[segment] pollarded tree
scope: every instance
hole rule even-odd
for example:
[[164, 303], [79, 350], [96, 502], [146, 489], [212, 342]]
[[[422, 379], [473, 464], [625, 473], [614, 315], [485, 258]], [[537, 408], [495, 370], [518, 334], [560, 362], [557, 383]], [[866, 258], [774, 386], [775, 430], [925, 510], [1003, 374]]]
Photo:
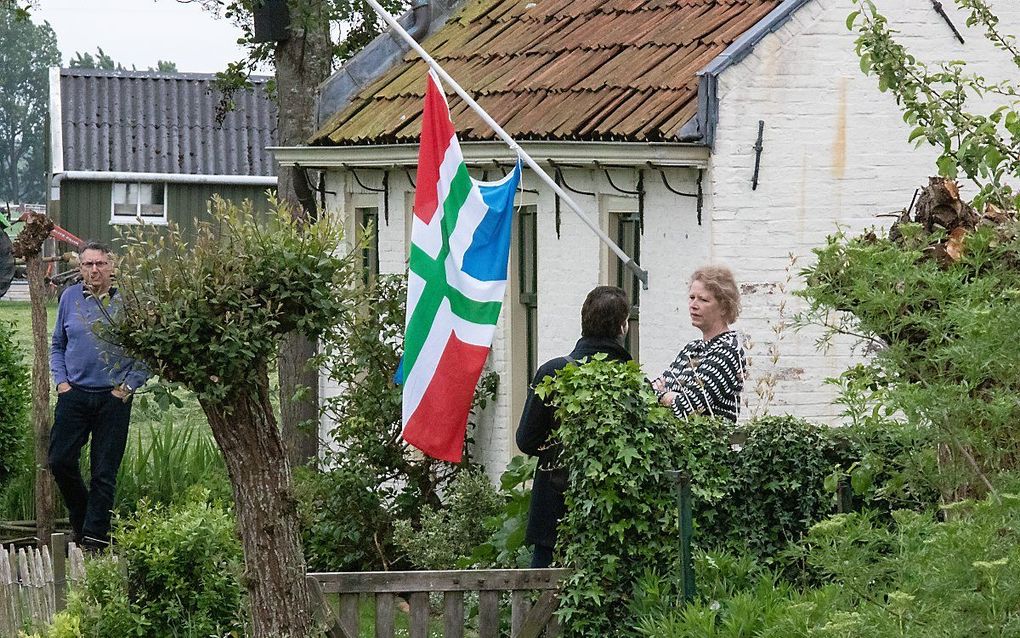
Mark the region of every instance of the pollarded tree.
[[343, 318], [351, 306], [349, 286], [358, 271], [352, 255], [342, 250], [342, 229], [330, 218], [299, 226], [285, 206], [275, 203], [267, 221], [256, 221], [249, 202], [239, 208], [220, 200], [214, 201], [214, 222], [200, 224], [192, 245], [186, 245], [175, 228], [164, 234], [140, 229], [128, 234], [119, 283], [125, 306], [112, 326], [110, 337], [163, 378], [183, 384], [196, 394], [224, 457], [234, 493], [238, 526], [245, 554], [246, 575], [255, 637], [305, 637], [313, 630], [314, 616], [304, 578], [304, 565], [291, 470], [270, 399], [269, 370], [282, 336], [294, 330], [313, 339]]

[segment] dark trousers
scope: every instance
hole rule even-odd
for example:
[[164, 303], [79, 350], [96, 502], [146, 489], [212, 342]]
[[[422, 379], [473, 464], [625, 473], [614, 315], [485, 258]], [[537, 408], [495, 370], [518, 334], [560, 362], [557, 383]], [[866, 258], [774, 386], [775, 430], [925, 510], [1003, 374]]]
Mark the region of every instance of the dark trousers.
[[546, 568], [550, 566], [553, 560], [553, 548], [544, 545], [536, 544], [534, 547], [533, 555], [531, 565], [532, 568]]
[[[80, 543], [86, 537], [102, 541], [108, 541], [117, 475], [126, 446], [132, 401], [125, 402], [112, 395], [109, 391], [89, 392], [74, 387], [58, 396], [48, 455], [48, 464], [67, 507], [73, 532]], [[91, 435], [90, 453], [91, 477], [88, 489], [82, 479], [79, 460], [81, 451]]]

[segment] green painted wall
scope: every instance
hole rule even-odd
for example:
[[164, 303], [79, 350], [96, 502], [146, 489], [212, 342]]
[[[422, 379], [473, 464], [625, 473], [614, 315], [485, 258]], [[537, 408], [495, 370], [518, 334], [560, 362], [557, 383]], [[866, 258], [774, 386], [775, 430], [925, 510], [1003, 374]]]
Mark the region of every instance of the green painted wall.
[[[61, 183], [61, 200], [55, 216], [59, 225], [81, 238], [110, 242], [116, 238], [116, 226], [110, 223], [112, 206], [112, 186], [111, 182], [67, 180]], [[266, 212], [269, 208], [264, 187], [190, 184], [168, 184], [166, 199], [168, 221], [176, 223], [181, 227], [184, 237], [189, 238], [194, 219], [209, 220], [209, 202], [214, 194], [218, 194], [225, 199], [239, 203], [245, 199], [251, 199], [257, 212]]]

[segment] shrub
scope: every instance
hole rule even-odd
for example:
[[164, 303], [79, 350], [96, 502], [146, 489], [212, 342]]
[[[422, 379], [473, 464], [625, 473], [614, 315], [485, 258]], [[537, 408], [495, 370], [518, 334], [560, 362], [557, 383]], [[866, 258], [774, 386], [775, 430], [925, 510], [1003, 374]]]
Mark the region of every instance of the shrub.
[[29, 369], [24, 363], [24, 355], [16, 343], [12, 326], [0, 321], [0, 488], [7, 485], [22, 465], [23, 457], [32, 451], [24, 448], [26, 430], [28, 429], [27, 417], [30, 405], [30, 390]]
[[490, 533], [485, 526], [486, 521], [496, 515], [503, 508], [503, 500], [484, 473], [476, 470], [461, 471], [450, 483], [447, 493], [443, 495], [443, 506], [438, 509], [426, 505], [422, 511], [419, 529], [415, 530], [408, 520], [396, 521], [393, 540], [412, 564], [421, 569], [452, 569], [470, 556], [475, 548], [489, 539]]
[[530, 566], [531, 552], [524, 542], [531, 498], [530, 480], [534, 477], [537, 461], [535, 457], [515, 456], [501, 476], [499, 495], [502, 502], [502, 508], [483, 522], [489, 533], [487, 540], [475, 547], [470, 556], [460, 562], [459, 567], [524, 568]]
[[[809, 527], [833, 511], [834, 498], [825, 488], [825, 480], [833, 471], [831, 443], [826, 435], [827, 428], [792, 417], [759, 417], [740, 428], [744, 438], [743, 444], [728, 446], [730, 473], [725, 495], [715, 506], [699, 504], [697, 519], [704, 544], [740, 549], [765, 560], [770, 560], [790, 543], [799, 540]], [[715, 509], [714, 515], [709, 515], [708, 508]]]
[[388, 568], [395, 553], [392, 538], [393, 520], [379, 496], [373, 474], [350, 467], [345, 467], [322, 472], [296, 468], [295, 483], [301, 517], [302, 541], [308, 568], [317, 571], [368, 571]]
[[140, 504], [136, 518], [118, 521], [114, 536], [117, 557], [107, 556], [87, 561], [85, 579], [70, 592], [66, 616], [60, 619], [59, 627], [79, 627], [82, 636], [220, 636], [232, 632], [243, 635], [244, 599], [241, 583], [241, 547], [236, 537], [233, 517], [225, 510], [205, 502], [208, 493], [200, 493], [193, 503], [173, 507], [167, 510]]

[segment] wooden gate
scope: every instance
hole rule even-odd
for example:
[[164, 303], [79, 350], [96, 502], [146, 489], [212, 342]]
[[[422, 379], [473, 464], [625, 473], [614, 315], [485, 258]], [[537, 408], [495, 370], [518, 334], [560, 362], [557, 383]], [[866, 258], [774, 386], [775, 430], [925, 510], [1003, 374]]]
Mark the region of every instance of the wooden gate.
[[[332, 627], [330, 636], [340, 638], [359, 638], [359, 603], [363, 593], [374, 597], [375, 638], [394, 638], [394, 614], [397, 594], [407, 597], [409, 610], [409, 633], [411, 638], [426, 638], [429, 634], [429, 593], [441, 593], [443, 597], [443, 638], [463, 638], [465, 630], [465, 594], [473, 591], [478, 593], [478, 638], [496, 638], [500, 633], [500, 602], [503, 594], [510, 594], [510, 637], [515, 638], [534, 638], [559, 635], [559, 627], [553, 614], [557, 606], [559, 584], [570, 572], [566, 569], [514, 569], [508, 570], [411, 571], [407, 572], [325, 573], [308, 574], [309, 581], [321, 601], [323, 594], [339, 594], [339, 619], [323, 600], [326, 624]], [[541, 592], [532, 605], [533, 592]]]

